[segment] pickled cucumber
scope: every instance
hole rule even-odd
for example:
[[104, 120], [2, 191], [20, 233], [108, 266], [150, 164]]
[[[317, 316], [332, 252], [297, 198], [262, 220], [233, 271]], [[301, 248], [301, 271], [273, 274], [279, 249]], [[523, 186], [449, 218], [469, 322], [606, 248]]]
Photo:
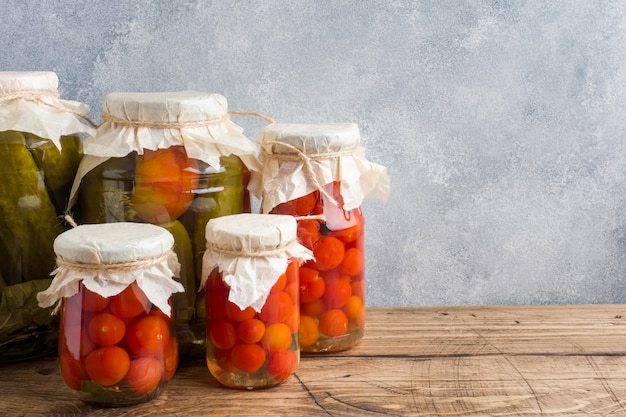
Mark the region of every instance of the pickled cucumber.
[[220, 172], [216, 172], [209, 175], [201, 175], [198, 187], [202, 192], [198, 194], [183, 217], [183, 222], [191, 233], [196, 275], [199, 284], [202, 268], [202, 258], [206, 245], [205, 231], [206, 225], [210, 219], [227, 215], [243, 213], [244, 207], [244, 194], [242, 170], [242, 164], [236, 156], [221, 157], [220, 162], [223, 168]]
[[132, 153], [124, 157], [118, 158], [111, 158], [94, 168], [84, 176], [81, 183], [80, 200], [79, 204], [83, 223], [104, 223], [128, 221], [136, 221], [137, 217], [131, 201], [133, 186], [133, 179], [135, 167], [135, 154]]
[[175, 242], [174, 249], [177, 255], [181, 267], [179, 280], [185, 289], [185, 293], [176, 293], [172, 295], [172, 301], [176, 316], [175, 318], [177, 323], [185, 323], [192, 319], [195, 309], [195, 300], [197, 291], [197, 287], [194, 272], [192, 246], [190, 237], [182, 224], [178, 220], [164, 224], [159, 225], [169, 231], [174, 237]]
[[48, 277], [54, 266], [55, 260], [53, 249], [53, 241], [63, 230], [36, 164], [26, 146], [24, 135], [17, 131], [0, 132], [0, 163], [3, 173], [0, 183], [0, 240], [4, 241], [11, 261], [20, 268], [22, 280], [27, 281]]
[[31, 153], [35, 162], [39, 168], [53, 203], [59, 215], [63, 213], [68, 202], [67, 199], [82, 156], [82, 139], [77, 135], [65, 136], [61, 136], [60, 141], [62, 152], [55, 145], [51, 140], [39, 137], [30, 133], [24, 133], [27, 148]]

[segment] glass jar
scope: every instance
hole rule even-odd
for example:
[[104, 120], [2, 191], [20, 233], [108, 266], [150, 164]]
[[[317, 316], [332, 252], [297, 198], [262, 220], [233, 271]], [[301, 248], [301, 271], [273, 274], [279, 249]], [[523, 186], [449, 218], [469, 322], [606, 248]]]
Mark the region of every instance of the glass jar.
[[298, 223], [298, 238], [302, 244], [313, 251], [315, 259], [306, 262], [300, 269], [300, 347], [303, 352], [331, 352], [349, 349], [362, 339], [365, 326], [365, 277], [364, 218], [360, 208], [363, 198], [374, 196], [386, 199], [390, 183], [385, 168], [367, 161], [359, 144], [360, 138], [358, 127], [352, 123], [314, 124], [275, 124], [267, 126], [259, 133], [257, 140], [261, 145], [260, 159], [264, 169], [256, 180], [257, 193], [262, 199], [262, 212], [295, 216]]
[[53, 240], [68, 227], [62, 220], [72, 183], [82, 155], [82, 134], [94, 130], [78, 120], [77, 113], [86, 113], [87, 107], [78, 103], [59, 99], [57, 75], [52, 72], [0, 72], [0, 199], [0, 363], [29, 359], [57, 352], [58, 319], [37, 306], [36, 294], [48, 287], [51, 281], [49, 274], [54, 266]]
[[173, 297], [181, 359], [195, 359], [204, 357], [205, 325], [205, 311], [204, 293], [197, 293], [205, 244], [204, 230], [209, 219], [243, 212], [250, 206], [247, 194], [248, 169], [257, 169], [256, 146], [242, 134], [242, 129], [228, 118], [226, 99], [220, 95], [192, 92], [171, 93], [110, 93], [105, 99], [103, 106], [103, 123], [94, 135], [84, 142], [85, 156], [75, 183], [78, 207], [83, 214], [82, 223], [98, 223], [126, 221], [151, 223], [165, 228], [172, 233], [176, 241], [175, 249], [182, 267], [180, 280], [186, 291]]
[[209, 220], [206, 229], [207, 248], [203, 261], [203, 284], [206, 295], [207, 328], [206, 359], [208, 368], [213, 376], [222, 384], [230, 388], [251, 389], [271, 387], [285, 381], [295, 370], [300, 358], [298, 337], [299, 325], [299, 263], [312, 258], [311, 252], [297, 242], [296, 223], [292, 216], [279, 216], [256, 214], [240, 214]]
[[149, 224], [121, 223], [114, 224], [82, 225], [61, 234], [54, 242], [54, 249], [57, 256], [57, 268], [54, 272], [55, 276], [49, 288], [37, 296], [42, 307], [51, 307], [60, 300], [61, 316], [58, 356], [61, 376], [67, 385], [85, 402], [101, 406], [125, 406], [146, 402], [157, 397], [174, 374], [178, 364], [178, 345], [171, 308], [171, 293], [184, 292], [184, 287], [172, 278], [180, 272], [180, 265], [173, 250], [174, 240], [172, 235], [162, 228]]

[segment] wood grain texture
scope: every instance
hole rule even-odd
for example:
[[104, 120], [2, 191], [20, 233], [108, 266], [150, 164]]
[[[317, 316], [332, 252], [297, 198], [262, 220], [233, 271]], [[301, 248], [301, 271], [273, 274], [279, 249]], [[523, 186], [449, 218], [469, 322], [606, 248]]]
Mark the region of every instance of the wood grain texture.
[[125, 408], [98, 409], [79, 402], [61, 380], [54, 357], [27, 363], [0, 365], [0, 416], [144, 416], [153, 415], [192, 416], [200, 415], [233, 416], [545, 416], [626, 416], [626, 320], [625, 307], [620, 305], [573, 305], [569, 306], [491, 306], [423, 308], [369, 308], [366, 333], [361, 343], [351, 350], [335, 354], [303, 356], [295, 375], [282, 385], [261, 391], [239, 391], [221, 387], [210, 375], [204, 362], [183, 363], [162, 395], [149, 403]]

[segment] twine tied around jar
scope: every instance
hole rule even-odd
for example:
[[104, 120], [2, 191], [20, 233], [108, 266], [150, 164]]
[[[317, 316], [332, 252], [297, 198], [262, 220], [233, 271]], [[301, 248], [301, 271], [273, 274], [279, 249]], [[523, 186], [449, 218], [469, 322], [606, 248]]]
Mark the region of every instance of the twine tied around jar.
[[144, 269], [163, 262], [176, 255], [176, 253], [172, 249], [160, 256], [125, 262], [105, 263], [83, 263], [68, 261], [60, 257], [57, 257], [56, 262], [57, 268], [64, 268], [71, 269], [75, 271], [94, 271], [96, 270], [110, 272], [124, 272], [141, 269]]
[[334, 205], [338, 207], [338, 201], [325, 190], [323, 185], [319, 183], [312, 166], [311, 161], [319, 161], [336, 158], [341, 156], [353, 154], [356, 148], [332, 152], [328, 152], [312, 154], [307, 154], [294, 145], [279, 141], [264, 141], [263, 145], [267, 144], [274, 145], [281, 145], [295, 152], [295, 155], [289, 154], [278, 154], [268, 151], [265, 147], [261, 146], [261, 153], [268, 158], [281, 161], [302, 161], [304, 164], [304, 171], [306, 179], [323, 195]]
[[214, 252], [222, 255], [226, 255], [234, 257], [262, 258], [276, 256], [283, 254], [291, 247], [298, 244], [298, 240], [292, 240], [292, 241], [279, 248], [274, 249], [270, 250], [256, 251], [234, 250], [230, 250], [219, 247], [210, 242], [206, 242], [206, 250]]
[[116, 117], [107, 112], [102, 112], [102, 118], [104, 121], [113, 123], [128, 127], [137, 128], [142, 127], [147, 128], [164, 129], [168, 128], [179, 129], [201, 127], [203, 127], [223, 122], [225, 120], [229, 119], [229, 114], [252, 116], [259, 117], [269, 123], [274, 123], [273, 119], [256, 112], [246, 112], [232, 111], [231, 109], [228, 113], [216, 118], [183, 122], [171, 121], [158, 122], [156, 121], [130, 120]]
[[98, 125], [90, 119], [87, 115], [73, 109], [44, 100], [44, 98], [52, 98], [59, 99], [59, 92], [55, 90], [21, 90], [10, 92], [0, 93], [0, 101], [25, 100], [39, 103], [60, 111], [70, 113], [83, 119], [89, 123], [93, 127], [97, 129]]

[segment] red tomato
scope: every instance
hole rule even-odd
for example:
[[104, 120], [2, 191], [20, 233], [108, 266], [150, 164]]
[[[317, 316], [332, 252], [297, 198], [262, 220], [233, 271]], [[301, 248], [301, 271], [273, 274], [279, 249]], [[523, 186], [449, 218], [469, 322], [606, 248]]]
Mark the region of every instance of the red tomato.
[[130, 350], [137, 355], [143, 356], [162, 357], [166, 346], [170, 339], [170, 332], [168, 324], [163, 318], [153, 315], [148, 315], [133, 321], [128, 326], [126, 334], [126, 342]]
[[144, 150], [144, 155], [138, 155], [135, 173], [135, 187], [132, 197], [132, 203], [139, 217], [151, 223], [158, 224], [169, 222], [176, 219], [186, 211], [194, 197], [194, 192], [198, 184], [198, 166], [195, 159], [188, 158], [183, 146], [174, 146], [166, 149]]

